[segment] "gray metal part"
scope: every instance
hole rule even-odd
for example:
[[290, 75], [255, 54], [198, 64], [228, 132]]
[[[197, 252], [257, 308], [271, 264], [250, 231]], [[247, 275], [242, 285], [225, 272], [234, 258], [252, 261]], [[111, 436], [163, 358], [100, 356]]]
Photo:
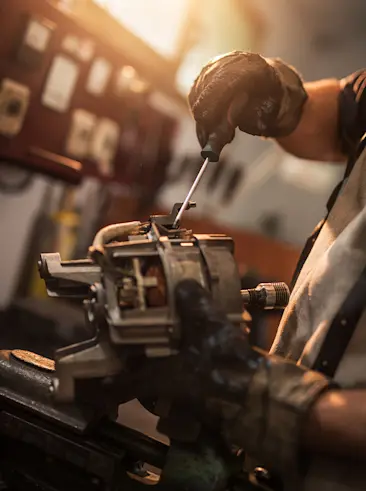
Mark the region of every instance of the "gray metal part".
[[179, 338], [179, 323], [175, 313], [174, 291], [177, 284], [184, 278], [195, 278], [204, 288], [208, 286], [204, 271], [204, 265], [199, 249], [192, 244], [188, 245], [172, 245], [167, 239], [149, 243], [155, 247], [156, 254], [160, 256], [166, 282], [167, 298], [167, 307], [151, 308], [145, 311], [131, 310], [122, 314], [116, 301], [115, 286], [111, 277], [107, 275], [103, 278], [106, 291], [106, 302], [108, 306], [108, 320], [110, 327], [110, 336], [113, 343], [120, 344], [147, 345], [145, 352], [151, 355], [155, 352], [161, 354], [164, 348], [166, 354], [173, 352], [166, 348], [175, 349], [175, 343]]
[[56, 377], [53, 382], [54, 395], [56, 400], [62, 402], [71, 402], [75, 397], [75, 379], [101, 378], [111, 376], [121, 372], [123, 367], [123, 362], [114, 349], [112, 344], [106, 340], [93, 339], [78, 344], [61, 349], [56, 352], [55, 368], [56, 372]]
[[35, 367], [33, 367], [14, 358], [10, 351], [0, 351], [0, 396], [2, 403], [7, 403], [31, 411], [58, 425], [63, 425], [71, 428], [77, 432], [83, 432], [86, 428], [96, 417], [96, 412], [92, 406], [82, 407], [74, 404], [70, 405], [62, 404], [59, 408], [53, 400], [51, 390], [53, 378], [53, 373], [49, 373]]
[[72, 261], [63, 262], [59, 253], [48, 253], [46, 254], [41, 254], [40, 267], [40, 273], [45, 282], [49, 296], [65, 296], [65, 288], [80, 285], [91, 285], [100, 281], [101, 275], [100, 267], [88, 260]]
[[[116, 287], [113, 275], [110, 272], [106, 271], [103, 277], [103, 282], [106, 296], [105, 300], [107, 321], [110, 327], [110, 336], [113, 343], [118, 344], [136, 345], [151, 344], [161, 344], [166, 345], [168, 341], [168, 331], [172, 326], [167, 308], [149, 308], [148, 311], [144, 310], [135, 309], [122, 312], [118, 303]], [[123, 243], [107, 246], [106, 251], [112, 260], [116, 258], [142, 258], [159, 257], [159, 252], [155, 242], [150, 240], [142, 240], [141, 242]]]
[[208, 281], [205, 272], [204, 264], [199, 249], [192, 244], [192, 246], [179, 246], [167, 248], [161, 252], [161, 258], [164, 268], [167, 286], [169, 313], [171, 319], [174, 327], [171, 333], [171, 339], [174, 344], [178, 345], [181, 336], [180, 327], [175, 308], [175, 290], [178, 284], [185, 279], [194, 279], [206, 289], [208, 286]]
[[[228, 316], [231, 321], [237, 324], [242, 322], [242, 301], [240, 291], [240, 279], [233, 253], [234, 245], [231, 238], [221, 235], [198, 235], [190, 239], [179, 240], [160, 235], [159, 230], [154, 225], [148, 241], [144, 236], [141, 241], [136, 241], [110, 244], [104, 247], [104, 260], [99, 267], [88, 260], [63, 262], [58, 254], [44, 254], [42, 258], [44, 278], [50, 282], [59, 281], [59, 285], [73, 283], [77, 284], [94, 285], [90, 292], [94, 292], [95, 297], [91, 297], [87, 300], [89, 320], [97, 329], [97, 337], [79, 344], [61, 349], [56, 354], [56, 377], [53, 382], [54, 394], [58, 401], [72, 401], [75, 396], [75, 383], [76, 379], [102, 378], [116, 375], [123, 370], [123, 356], [129, 353], [128, 348], [138, 348], [148, 356], [167, 356], [178, 352], [181, 336], [179, 319], [175, 310], [175, 288], [183, 279], [194, 279], [205, 289], [211, 290], [215, 302]], [[130, 274], [135, 274], [140, 260], [151, 258], [154, 262], [154, 257], [160, 258], [164, 276], [167, 301], [166, 306], [156, 307], [148, 307], [143, 304], [139, 308], [122, 310], [119, 305], [117, 279], [125, 274], [118, 270], [118, 260], [125, 258], [132, 261], [134, 266]], [[149, 285], [153, 278], [147, 278]], [[146, 281], [141, 276], [140, 283]], [[120, 346], [126, 347], [121, 351]]]
[[265, 309], [271, 309], [275, 306], [276, 302], [276, 291], [273, 285], [269, 284], [260, 284], [257, 286], [257, 290], [262, 290], [266, 300]]
[[242, 321], [241, 315], [243, 311], [243, 304], [240, 291], [241, 285], [239, 272], [233, 254], [233, 240], [227, 237], [223, 238], [204, 236], [195, 236], [200, 250], [205, 261], [209, 275], [210, 287], [212, 295], [216, 305], [228, 315], [231, 320], [238, 322]]
[[140, 257], [159, 256], [154, 243], [150, 240], [134, 236], [134, 239], [130, 241], [105, 246], [105, 250], [107, 254], [114, 258], [123, 258]]
[[165, 345], [169, 344], [169, 331], [172, 327], [172, 323], [169, 317], [169, 311], [167, 307], [157, 308], [150, 308], [144, 311], [136, 309], [127, 311], [122, 314], [116, 300], [115, 286], [109, 277], [105, 279], [106, 296], [106, 300], [108, 307], [106, 314], [107, 321], [109, 325], [109, 332], [112, 343], [123, 345], [139, 345], [152, 344]]

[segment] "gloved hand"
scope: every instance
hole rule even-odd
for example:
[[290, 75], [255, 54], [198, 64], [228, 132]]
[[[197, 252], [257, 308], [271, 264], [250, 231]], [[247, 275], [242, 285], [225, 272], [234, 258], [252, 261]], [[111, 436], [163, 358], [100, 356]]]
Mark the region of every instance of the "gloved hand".
[[137, 377], [135, 386], [139, 386], [139, 397], [165, 397], [197, 409], [197, 414], [204, 423], [214, 421], [217, 429], [229, 445], [235, 445], [245, 449], [251, 456], [261, 458], [261, 463], [283, 470], [296, 463], [301, 428], [304, 416], [317, 397], [331, 385], [322, 374], [307, 370], [289, 361], [253, 349], [249, 346], [246, 330], [233, 326], [214, 304], [208, 292], [193, 280], [184, 280], [176, 289], [176, 303], [181, 322], [183, 340], [179, 355], [157, 360], [150, 360]]
[[[229, 322], [224, 314], [216, 308], [209, 293], [205, 290], [194, 280], [185, 280], [178, 285], [176, 292], [176, 304], [177, 312], [181, 320], [181, 329], [182, 337], [179, 355], [164, 358], [150, 359], [146, 365], [140, 360], [136, 362], [132, 358], [131, 362], [137, 365], [129, 366], [134, 376], [133, 385], [138, 386], [139, 396], [152, 397], [157, 395], [167, 397], [172, 397], [176, 400], [186, 401], [199, 405], [209, 395], [230, 397], [232, 384], [234, 399], [239, 394], [244, 397], [250, 379], [261, 355], [250, 348], [246, 328], [240, 329]], [[239, 372], [239, 380], [234, 380]]]
[[219, 127], [228, 122], [232, 130], [227, 132], [227, 144], [234, 138], [234, 128], [238, 127], [241, 131], [254, 135], [269, 137], [279, 137], [289, 135], [296, 127], [301, 117], [302, 109], [307, 97], [301, 78], [294, 69], [280, 60], [265, 58], [257, 54], [239, 51], [235, 51], [214, 59], [204, 66], [194, 83], [189, 95], [189, 104], [196, 122], [197, 136], [202, 147], [207, 143], [208, 135], [216, 131]]

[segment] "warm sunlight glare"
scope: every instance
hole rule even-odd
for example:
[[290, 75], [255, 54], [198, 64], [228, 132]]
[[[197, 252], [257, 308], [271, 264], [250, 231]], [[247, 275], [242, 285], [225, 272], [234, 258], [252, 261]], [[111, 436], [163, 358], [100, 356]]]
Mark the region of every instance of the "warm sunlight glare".
[[178, 39], [180, 34], [180, 28], [185, 19], [188, 6], [188, 0], [93, 0], [99, 5], [107, 10], [114, 18], [164, 56], [170, 57], [174, 56]]

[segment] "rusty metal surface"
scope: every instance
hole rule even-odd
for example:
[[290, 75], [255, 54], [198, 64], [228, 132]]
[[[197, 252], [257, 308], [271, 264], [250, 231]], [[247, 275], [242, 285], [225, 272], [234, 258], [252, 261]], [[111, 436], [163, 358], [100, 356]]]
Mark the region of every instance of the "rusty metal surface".
[[20, 361], [41, 369], [52, 372], [55, 370], [55, 364], [54, 360], [49, 359], [35, 353], [29, 351], [23, 350], [11, 350], [11, 356], [13, 356]]

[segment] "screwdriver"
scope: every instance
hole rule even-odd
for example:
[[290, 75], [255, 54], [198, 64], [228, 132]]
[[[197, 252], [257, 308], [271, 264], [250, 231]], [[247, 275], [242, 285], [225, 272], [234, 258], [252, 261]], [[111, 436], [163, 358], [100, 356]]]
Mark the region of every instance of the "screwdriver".
[[227, 120], [224, 120], [218, 127], [215, 132], [210, 134], [207, 142], [201, 152], [201, 155], [204, 160], [203, 164], [200, 169], [198, 174], [193, 183], [173, 223], [173, 228], [177, 227], [184, 212], [186, 210], [190, 200], [198, 185], [207, 167], [209, 162], [218, 162], [222, 150], [226, 144], [232, 141], [236, 130], [231, 126]]

